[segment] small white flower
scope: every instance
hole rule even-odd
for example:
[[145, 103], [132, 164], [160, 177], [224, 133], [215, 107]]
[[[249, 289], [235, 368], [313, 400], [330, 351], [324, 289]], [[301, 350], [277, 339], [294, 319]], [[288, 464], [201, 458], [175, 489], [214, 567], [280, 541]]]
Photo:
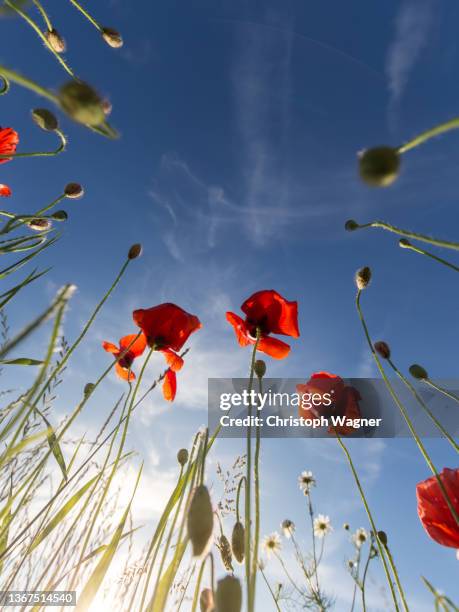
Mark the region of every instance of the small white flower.
[[272, 554], [278, 553], [281, 549], [281, 539], [279, 533], [275, 532], [264, 538], [263, 543], [263, 547], [269, 559]]
[[330, 517], [320, 514], [314, 519], [314, 535], [319, 538], [323, 538], [333, 530], [330, 519]]
[[286, 519], [281, 523], [282, 532], [286, 538], [290, 538], [293, 534], [295, 530], [295, 525], [292, 520]]
[[365, 529], [363, 528], [358, 528], [352, 537], [352, 540], [357, 548], [360, 548], [368, 539], [368, 535]]
[[300, 489], [307, 495], [312, 487], [315, 486], [316, 482], [314, 477], [311, 471], [303, 471], [299, 477], [298, 476], [298, 481]]

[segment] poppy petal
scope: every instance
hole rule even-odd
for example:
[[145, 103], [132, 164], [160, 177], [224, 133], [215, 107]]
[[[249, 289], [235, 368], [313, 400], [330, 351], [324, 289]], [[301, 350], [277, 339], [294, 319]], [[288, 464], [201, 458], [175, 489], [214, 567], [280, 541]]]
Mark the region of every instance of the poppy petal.
[[281, 359], [286, 358], [290, 351], [290, 346], [286, 343], [282, 341], [275, 338], [269, 337], [264, 337], [260, 339], [258, 346], [258, 350], [276, 359]]
[[140, 336], [137, 334], [133, 334], [122, 337], [119, 342], [120, 349], [124, 350], [128, 349], [130, 356], [134, 358], [138, 357], [142, 355], [146, 347], [146, 340], [145, 335], [141, 332]]
[[[17, 132], [11, 128], [0, 128], [0, 155], [6, 155], [14, 153], [19, 142], [19, 137]], [[6, 162], [11, 161], [11, 158], [0, 158], [0, 164]]]
[[272, 333], [285, 335], [296, 338], [300, 336], [298, 325], [298, 305], [296, 301], [288, 301], [275, 290], [264, 290], [255, 293], [242, 304], [241, 309], [246, 315], [249, 320], [255, 325], [259, 325], [265, 334]]
[[112, 343], [104, 341], [103, 340], [102, 345], [103, 349], [108, 352], [116, 355], [120, 353], [119, 347], [118, 347]]
[[175, 304], [169, 303], [165, 303], [148, 309], [138, 309], [133, 312], [133, 318], [135, 323], [141, 328], [145, 335], [149, 346], [156, 346], [157, 349], [169, 348], [176, 352], [180, 351], [190, 335], [202, 327], [201, 323], [197, 317], [187, 312]]
[[226, 318], [229, 323], [233, 326], [236, 336], [240, 346], [247, 346], [251, 343], [248, 337], [248, 331], [244, 320], [240, 317], [234, 313], [230, 312], [226, 312]]
[[170, 369], [166, 371], [162, 388], [164, 399], [168, 401], [172, 401], [175, 399], [177, 387], [177, 382], [176, 375], [174, 371]]
[[[418, 516], [425, 530], [431, 538], [441, 545], [455, 548], [459, 548], [459, 527], [448, 506], [435, 476], [433, 476], [422, 482], [418, 483], [416, 490], [418, 508]], [[459, 469], [454, 469], [444, 468], [442, 472], [439, 476], [447, 492], [453, 506], [457, 513], [459, 510]]]
[[180, 371], [184, 364], [184, 360], [178, 355], [170, 349], [166, 349], [162, 351], [165, 357], [167, 363], [170, 368], [175, 372]]
[[4, 184], [0, 184], [0, 196], [3, 197], [7, 197], [11, 196], [12, 193], [10, 187]]
[[121, 366], [119, 362], [118, 361], [115, 365], [115, 369], [117, 374], [122, 380], [127, 380], [125, 381], [131, 382], [136, 379], [135, 378], [135, 374], [131, 371], [128, 369]]

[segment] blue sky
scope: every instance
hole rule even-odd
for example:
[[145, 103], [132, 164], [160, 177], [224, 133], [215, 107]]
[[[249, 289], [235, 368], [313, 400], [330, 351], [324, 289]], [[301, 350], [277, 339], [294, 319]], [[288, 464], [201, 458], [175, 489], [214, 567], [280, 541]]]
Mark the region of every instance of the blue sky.
[[[349, 234], [342, 229], [348, 217], [364, 222], [379, 218], [400, 226], [454, 240], [458, 214], [456, 202], [458, 135], [451, 134], [405, 156], [401, 178], [389, 190], [372, 190], [357, 180], [356, 153], [364, 147], [380, 144], [398, 145], [420, 131], [457, 114], [459, 53], [456, 28], [459, 6], [433, 0], [331, 3], [303, 1], [125, 2], [103, 0], [95, 8], [102, 22], [121, 29], [126, 45], [119, 52], [106, 47], [69, 4], [49, 2], [50, 12], [68, 43], [68, 61], [79, 75], [113, 100], [112, 122], [122, 132], [120, 141], [109, 142], [61, 118], [69, 142], [68, 152], [56, 159], [19, 160], [2, 166], [2, 181], [11, 185], [15, 196], [4, 205], [21, 212], [51, 201], [67, 181], [80, 181], [86, 189], [85, 199], [69, 203], [64, 238], [52, 254], [42, 256], [41, 265], [54, 264], [46, 283], [31, 289], [8, 313], [12, 326], [26, 322], [62, 283], [70, 281], [79, 286], [64, 327], [68, 339], [74, 337], [119, 268], [130, 244], [141, 241], [145, 255], [134, 263], [73, 362], [57, 409], [63, 413], [84, 384], [109, 362], [99, 343], [135, 331], [130, 314], [133, 309], [171, 300], [199, 316], [205, 327], [193, 338], [175, 404], [167, 407], [159, 395], [147, 403], [131, 429], [131, 442], [147, 460], [146, 491], [151, 492], [153, 508], [139, 507], [139, 517], [156, 513], [175, 476], [174, 454], [206, 419], [207, 377], [244, 375], [250, 355], [237, 346], [223, 313], [234, 310], [254, 291], [270, 287], [299, 302], [301, 336], [287, 361], [267, 364], [271, 375], [308, 378], [312, 371], [324, 369], [349, 377], [375, 375], [354, 307], [353, 271], [370, 264], [375, 279], [362, 300], [373, 337], [390, 342], [396, 364], [405, 369], [414, 361], [424, 364], [433, 379], [457, 377], [457, 291], [452, 271], [398, 248], [396, 237], [374, 230]], [[393, 551], [416, 610], [431, 609], [419, 577], [423, 574], [453, 597], [459, 597], [455, 552], [432, 543], [420, 528], [415, 511], [415, 483], [430, 475], [410, 440], [354, 441], [350, 446], [362, 472], [372, 506], [393, 543]], [[341, 565], [350, 545], [341, 531], [342, 522], [367, 526], [350, 476], [334, 441], [266, 440], [263, 447], [264, 533], [276, 529], [286, 513], [300, 523], [305, 509], [295, 480], [302, 469], [312, 469], [318, 476], [317, 509], [331, 516], [335, 529], [327, 562], [327, 576], [344, 603], [352, 587]], [[67, 77], [22, 22], [10, 20], [1, 61], [54, 88]], [[20, 130], [22, 151], [54, 146], [53, 136], [38, 131], [28, 118], [29, 108], [44, 103], [17, 86], [2, 101], [1, 123]], [[113, 378], [82, 417], [81, 431], [101, 421], [123, 386]], [[427, 442], [439, 467], [455, 467], [456, 458], [438, 440]], [[213, 460], [228, 464], [243, 445], [227, 440], [217, 444]], [[373, 590], [373, 610], [385, 609], [376, 586]], [[163, 366], [159, 358], [154, 361], [152, 377]]]

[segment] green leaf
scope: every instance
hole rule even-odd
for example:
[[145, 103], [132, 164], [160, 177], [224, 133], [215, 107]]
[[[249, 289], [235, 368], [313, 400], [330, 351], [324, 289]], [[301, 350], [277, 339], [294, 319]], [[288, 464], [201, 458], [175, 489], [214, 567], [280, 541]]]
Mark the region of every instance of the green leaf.
[[18, 359], [8, 360], [0, 360], [0, 365], [15, 365], [32, 366], [36, 366], [41, 365], [45, 362], [39, 360], [35, 360], [30, 358], [16, 358]]
[[11, 491], [9, 497], [4, 509], [2, 511], [2, 521], [0, 527], [0, 575], [3, 569], [3, 555], [8, 545], [9, 529], [11, 521], [11, 508], [13, 499]]
[[35, 411], [39, 414], [47, 426], [47, 438], [49, 447], [55, 458], [62, 472], [63, 476], [66, 481], [68, 480], [66, 465], [64, 457], [54, 430], [51, 424], [41, 411], [35, 407]]
[[160, 580], [155, 598], [149, 602], [147, 610], [153, 612], [163, 612], [172, 584], [185, 552], [188, 542], [188, 536], [183, 541], [177, 544], [175, 553], [173, 558]]

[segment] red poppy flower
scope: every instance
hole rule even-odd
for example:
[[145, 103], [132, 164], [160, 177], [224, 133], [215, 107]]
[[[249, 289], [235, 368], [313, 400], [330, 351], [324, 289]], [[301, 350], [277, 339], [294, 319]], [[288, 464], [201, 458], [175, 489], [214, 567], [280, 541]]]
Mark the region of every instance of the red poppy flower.
[[138, 309], [133, 312], [133, 320], [142, 330], [145, 335], [148, 345], [163, 353], [169, 367], [164, 378], [163, 393], [166, 400], [171, 401], [175, 398], [177, 385], [175, 373], [182, 368], [184, 361], [177, 353], [184, 346], [190, 335], [202, 327], [198, 317], [190, 314], [175, 304], [166, 303], [147, 309]]
[[233, 327], [240, 346], [247, 346], [256, 342], [257, 330], [261, 333], [258, 345], [258, 350], [265, 353], [274, 358], [279, 359], [285, 358], [290, 353], [290, 346], [286, 343], [270, 336], [270, 334], [280, 334], [296, 338], [300, 336], [298, 326], [298, 307], [296, 301], [292, 302], [287, 300], [274, 290], [264, 290], [255, 293], [242, 304], [241, 309], [246, 316], [244, 320], [233, 312], [226, 312], [226, 318]]
[[143, 333], [139, 335], [133, 334], [122, 337], [119, 342], [119, 347], [112, 343], [104, 341], [102, 344], [104, 350], [114, 355], [117, 360], [120, 355], [123, 356], [116, 362], [115, 369], [119, 377], [130, 382], [135, 380], [135, 374], [130, 370], [135, 358], [141, 356], [145, 349], [146, 345], [146, 339]]
[[[300, 384], [296, 386], [296, 390], [305, 401], [312, 406], [305, 408], [300, 403], [299, 410], [299, 416], [309, 419], [322, 416], [329, 417], [332, 415], [337, 416], [343, 416], [347, 419], [361, 418], [361, 414], [359, 406], [360, 394], [354, 387], [345, 385], [342, 377], [323, 371], [312, 374], [307, 384]], [[327, 432], [344, 436], [354, 433], [354, 428], [344, 424], [329, 428]]]
[[0, 184], [0, 196], [3, 197], [7, 197], [11, 196], [11, 192], [12, 194], [10, 187], [4, 184]]
[[[418, 515], [423, 526], [426, 531], [431, 538], [441, 545], [454, 548], [459, 549], [459, 527], [448, 506], [440, 488], [436, 477], [432, 476], [426, 480], [417, 484], [416, 490]], [[454, 469], [444, 468], [442, 472], [439, 476], [447, 492], [453, 506], [457, 513], [459, 513], [459, 469]]]
[[[0, 155], [6, 155], [10, 154], [15, 153], [17, 145], [19, 142], [19, 138], [17, 132], [11, 128], [0, 128]], [[11, 190], [8, 186], [4, 184], [0, 184], [0, 197], [7, 197], [11, 196]], [[0, 157], [0, 164], [7, 162], [11, 160], [11, 158], [4, 158]]]

